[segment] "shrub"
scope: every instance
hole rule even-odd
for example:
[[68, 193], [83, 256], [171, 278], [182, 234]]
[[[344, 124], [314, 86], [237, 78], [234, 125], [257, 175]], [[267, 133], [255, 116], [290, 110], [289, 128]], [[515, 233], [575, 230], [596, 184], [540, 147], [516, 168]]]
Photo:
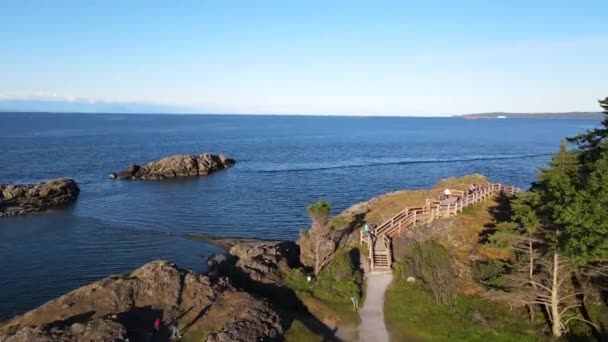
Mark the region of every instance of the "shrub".
[[456, 292], [456, 273], [449, 254], [443, 246], [434, 241], [428, 241], [426, 242], [413, 244], [410, 249], [406, 252], [405, 260], [407, 264], [407, 269], [409, 273], [415, 277], [420, 279], [422, 282], [433, 294], [437, 303], [443, 305], [449, 305], [453, 304]]
[[511, 268], [509, 264], [503, 262], [490, 260], [486, 262], [478, 262], [473, 269], [473, 277], [478, 283], [490, 288], [497, 289], [504, 289], [506, 281], [505, 275], [509, 273]]
[[361, 295], [361, 289], [363, 282], [363, 277], [359, 268], [358, 262], [359, 254], [359, 250], [355, 248], [348, 250], [339, 250], [334, 256], [331, 262], [319, 273], [313, 289], [314, 295], [321, 298], [334, 300], [338, 299], [342, 301], [350, 301], [351, 296], [360, 299]]

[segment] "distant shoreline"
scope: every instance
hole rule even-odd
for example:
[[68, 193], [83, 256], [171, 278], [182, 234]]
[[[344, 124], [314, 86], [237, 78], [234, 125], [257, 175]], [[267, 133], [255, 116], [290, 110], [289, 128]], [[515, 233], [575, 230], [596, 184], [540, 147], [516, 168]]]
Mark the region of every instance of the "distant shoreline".
[[324, 117], [347, 118], [403, 118], [426, 119], [443, 119], [448, 118], [472, 120], [479, 119], [569, 119], [592, 120], [601, 120], [605, 115], [601, 112], [578, 112], [546, 113], [519, 113], [499, 112], [468, 114], [442, 115], [390, 115], [380, 114], [376, 115], [340, 114], [312, 114], [290, 113], [277, 114], [251, 113], [197, 113], [187, 112], [183, 113], [175, 112], [152, 112], [148, 113], [140, 112], [89, 112], [55, 111], [38, 111], [6, 110], [0, 109], [0, 115], [13, 114], [24, 114], [71, 115], [143, 115], [166, 116], [227, 116], [268, 117]]
[[472, 120], [477, 119], [572, 119], [591, 120], [602, 119], [604, 115], [602, 112], [574, 112], [552, 113], [519, 113], [497, 112], [492, 113], [467, 114], [454, 116], [460, 118]]

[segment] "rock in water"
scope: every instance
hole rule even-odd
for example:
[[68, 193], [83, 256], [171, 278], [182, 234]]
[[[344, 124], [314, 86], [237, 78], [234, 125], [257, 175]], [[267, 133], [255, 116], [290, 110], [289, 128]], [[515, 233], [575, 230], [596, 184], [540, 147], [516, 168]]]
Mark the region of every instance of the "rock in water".
[[174, 317], [178, 318], [179, 327], [186, 336], [206, 336], [206, 341], [249, 341], [276, 340], [284, 334], [283, 321], [277, 312], [265, 301], [233, 287], [226, 278], [213, 278], [181, 269], [165, 261], [153, 261], [129, 274], [110, 277], [82, 287], [44, 304], [38, 308], [0, 324], [0, 341], [125, 341], [146, 341], [153, 333], [153, 322], [159, 317], [163, 323], [160, 334], [165, 334], [167, 325]]
[[80, 192], [80, 190], [75, 181], [68, 179], [57, 179], [37, 184], [11, 185], [0, 184], [0, 217], [4, 217], [32, 213], [37, 213], [46, 211], [50, 209], [66, 206], [76, 200]]
[[114, 179], [154, 180], [161, 180], [169, 178], [199, 176], [204, 176], [219, 170], [226, 169], [234, 165], [235, 161], [222, 155], [215, 155], [207, 153], [198, 155], [177, 155], [150, 162], [144, 166], [133, 164], [117, 174], [112, 173], [110, 177]]

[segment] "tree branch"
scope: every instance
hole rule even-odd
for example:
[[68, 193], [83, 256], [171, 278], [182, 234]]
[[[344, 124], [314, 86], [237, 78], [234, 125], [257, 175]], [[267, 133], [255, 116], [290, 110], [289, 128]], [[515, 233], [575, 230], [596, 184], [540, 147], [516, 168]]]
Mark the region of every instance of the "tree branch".
[[570, 305], [566, 307], [560, 312], [560, 316], [561, 316], [570, 309], [577, 307], [581, 306], [579, 305], [581, 304], [573, 304], [575, 305]]
[[570, 321], [575, 319], [578, 320], [582, 321], [590, 325], [599, 330], [599, 327], [594, 323], [590, 321], [579, 316], [572, 316], [564, 321], [563, 324], [563, 325], [567, 325]]

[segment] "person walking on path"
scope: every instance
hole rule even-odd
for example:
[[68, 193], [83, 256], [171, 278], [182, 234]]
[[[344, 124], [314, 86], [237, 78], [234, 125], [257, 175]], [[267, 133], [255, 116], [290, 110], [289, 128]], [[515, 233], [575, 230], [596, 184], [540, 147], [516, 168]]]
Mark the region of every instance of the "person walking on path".
[[178, 321], [176, 318], [173, 318], [173, 319], [170, 326], [171, 338], [172, 339], [181, 339], [181, 334], [180, 336]]
[[451, 192], [450, 190], [446, 188], [444, 191], [445, 198], [447, 199], [451, 197]]
[[470, 185], [469, 188], [469, 194], [470, 194], [474, 193], [477, 187], [476, 188], [476, 183], [475, 185], [474, 183]]

